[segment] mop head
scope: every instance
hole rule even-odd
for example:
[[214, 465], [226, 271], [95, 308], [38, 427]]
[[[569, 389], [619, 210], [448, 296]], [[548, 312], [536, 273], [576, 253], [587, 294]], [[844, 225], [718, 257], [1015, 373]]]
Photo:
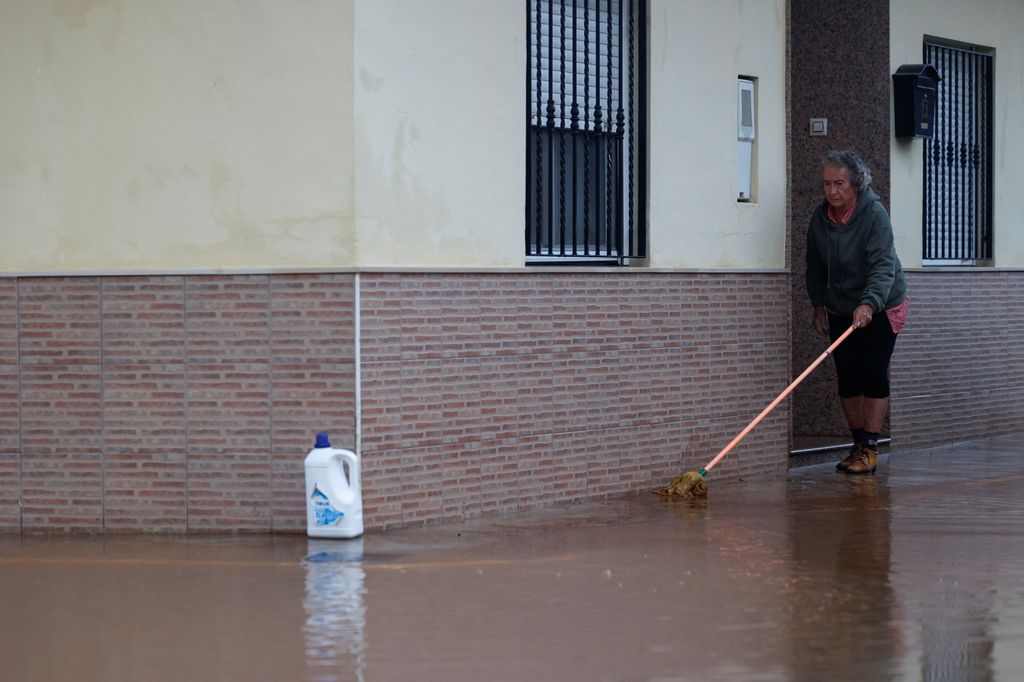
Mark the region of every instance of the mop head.
[[690, 471], [675, 477], [667, 488], [659, 489], [653, 491], [657, 494], [665, 496], [691, 498], [706, 497], [708, 492], [708, 487], [704, 478], [698, 472]]

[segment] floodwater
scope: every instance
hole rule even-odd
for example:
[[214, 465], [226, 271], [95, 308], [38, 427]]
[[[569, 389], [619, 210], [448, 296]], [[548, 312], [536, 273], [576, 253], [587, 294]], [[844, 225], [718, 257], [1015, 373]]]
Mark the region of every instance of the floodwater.
[[649, 681], [1024, 680], [1024, 450], [1011, 438], [883, 457], [875, 477], [837, 475], [828, 464], [798, 469], [776, 480], [715, 484], [706, 502], [666, 501], [652, 494], [456, 524], [369, 534], [356, 541], [315, 541], [299, 536], [87, 537], [0, 537], [0, 678], [7, 680], [94, 680], [497, 681], [598, 680]]

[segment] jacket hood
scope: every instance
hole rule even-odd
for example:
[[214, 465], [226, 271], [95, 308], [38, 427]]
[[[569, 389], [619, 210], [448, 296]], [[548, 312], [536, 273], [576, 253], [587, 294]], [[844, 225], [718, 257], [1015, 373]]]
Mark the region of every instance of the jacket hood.
[[891, 221], [877, 194], [871, 188], [864, 188], [858, 193], [857, 204], [847, 225], [841, 228], [827, 218], [828, 204], [825, 200], [813, 214], [808, 229], [806, 285], [812, 305], [822, 305], [838, 315], [849, 317], [858, 305], [867, 304], [876, 312], [897, 305], [906, 298], [906, 281], [894, 247]]
[[[862, 189], [859, 193], [857, 199], [857, 204], [851, 217], [849, 222], [852, 223], [865, 211], [875, 203], [880, 201], [880, 197], [869, 186]], [[827, 226], [831, 222], [828, 217], [828, 211], [829, 205], [827, 200], [823, 200], [818, 209]]]

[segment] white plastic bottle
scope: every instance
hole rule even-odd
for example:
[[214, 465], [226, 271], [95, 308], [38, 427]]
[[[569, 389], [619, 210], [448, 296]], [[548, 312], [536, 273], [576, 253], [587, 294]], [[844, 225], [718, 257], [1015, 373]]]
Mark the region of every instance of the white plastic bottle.
[[351, 451], [332, 448], [327, 433], [318, 433], [314, 447], [305, 458], [305, 472], [307, 515], [307, 533], [308, 537], [331, 538], [355, 538], [363, 534], [363, 520], [358, 457]]

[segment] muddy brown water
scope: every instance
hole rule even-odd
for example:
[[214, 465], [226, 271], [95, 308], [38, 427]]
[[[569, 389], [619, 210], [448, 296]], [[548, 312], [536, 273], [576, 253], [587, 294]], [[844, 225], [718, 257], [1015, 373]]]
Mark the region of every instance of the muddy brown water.
[[828, 464], [791, 471], [787, 477], [716, 486], [706, 501], [668, 501], [651, 494], [455, 524], [368, 534], [356, 541], [315, 541], [300, 536], [0, 537], [0, 677], [4, 680], [266, 680], [299, 681], [484, 680], [767, 681], [780, 680], [1024, 680], [1024, 454], [1011, 438], [882, 458], [877, 475], [859, 478], [836, 474]]

